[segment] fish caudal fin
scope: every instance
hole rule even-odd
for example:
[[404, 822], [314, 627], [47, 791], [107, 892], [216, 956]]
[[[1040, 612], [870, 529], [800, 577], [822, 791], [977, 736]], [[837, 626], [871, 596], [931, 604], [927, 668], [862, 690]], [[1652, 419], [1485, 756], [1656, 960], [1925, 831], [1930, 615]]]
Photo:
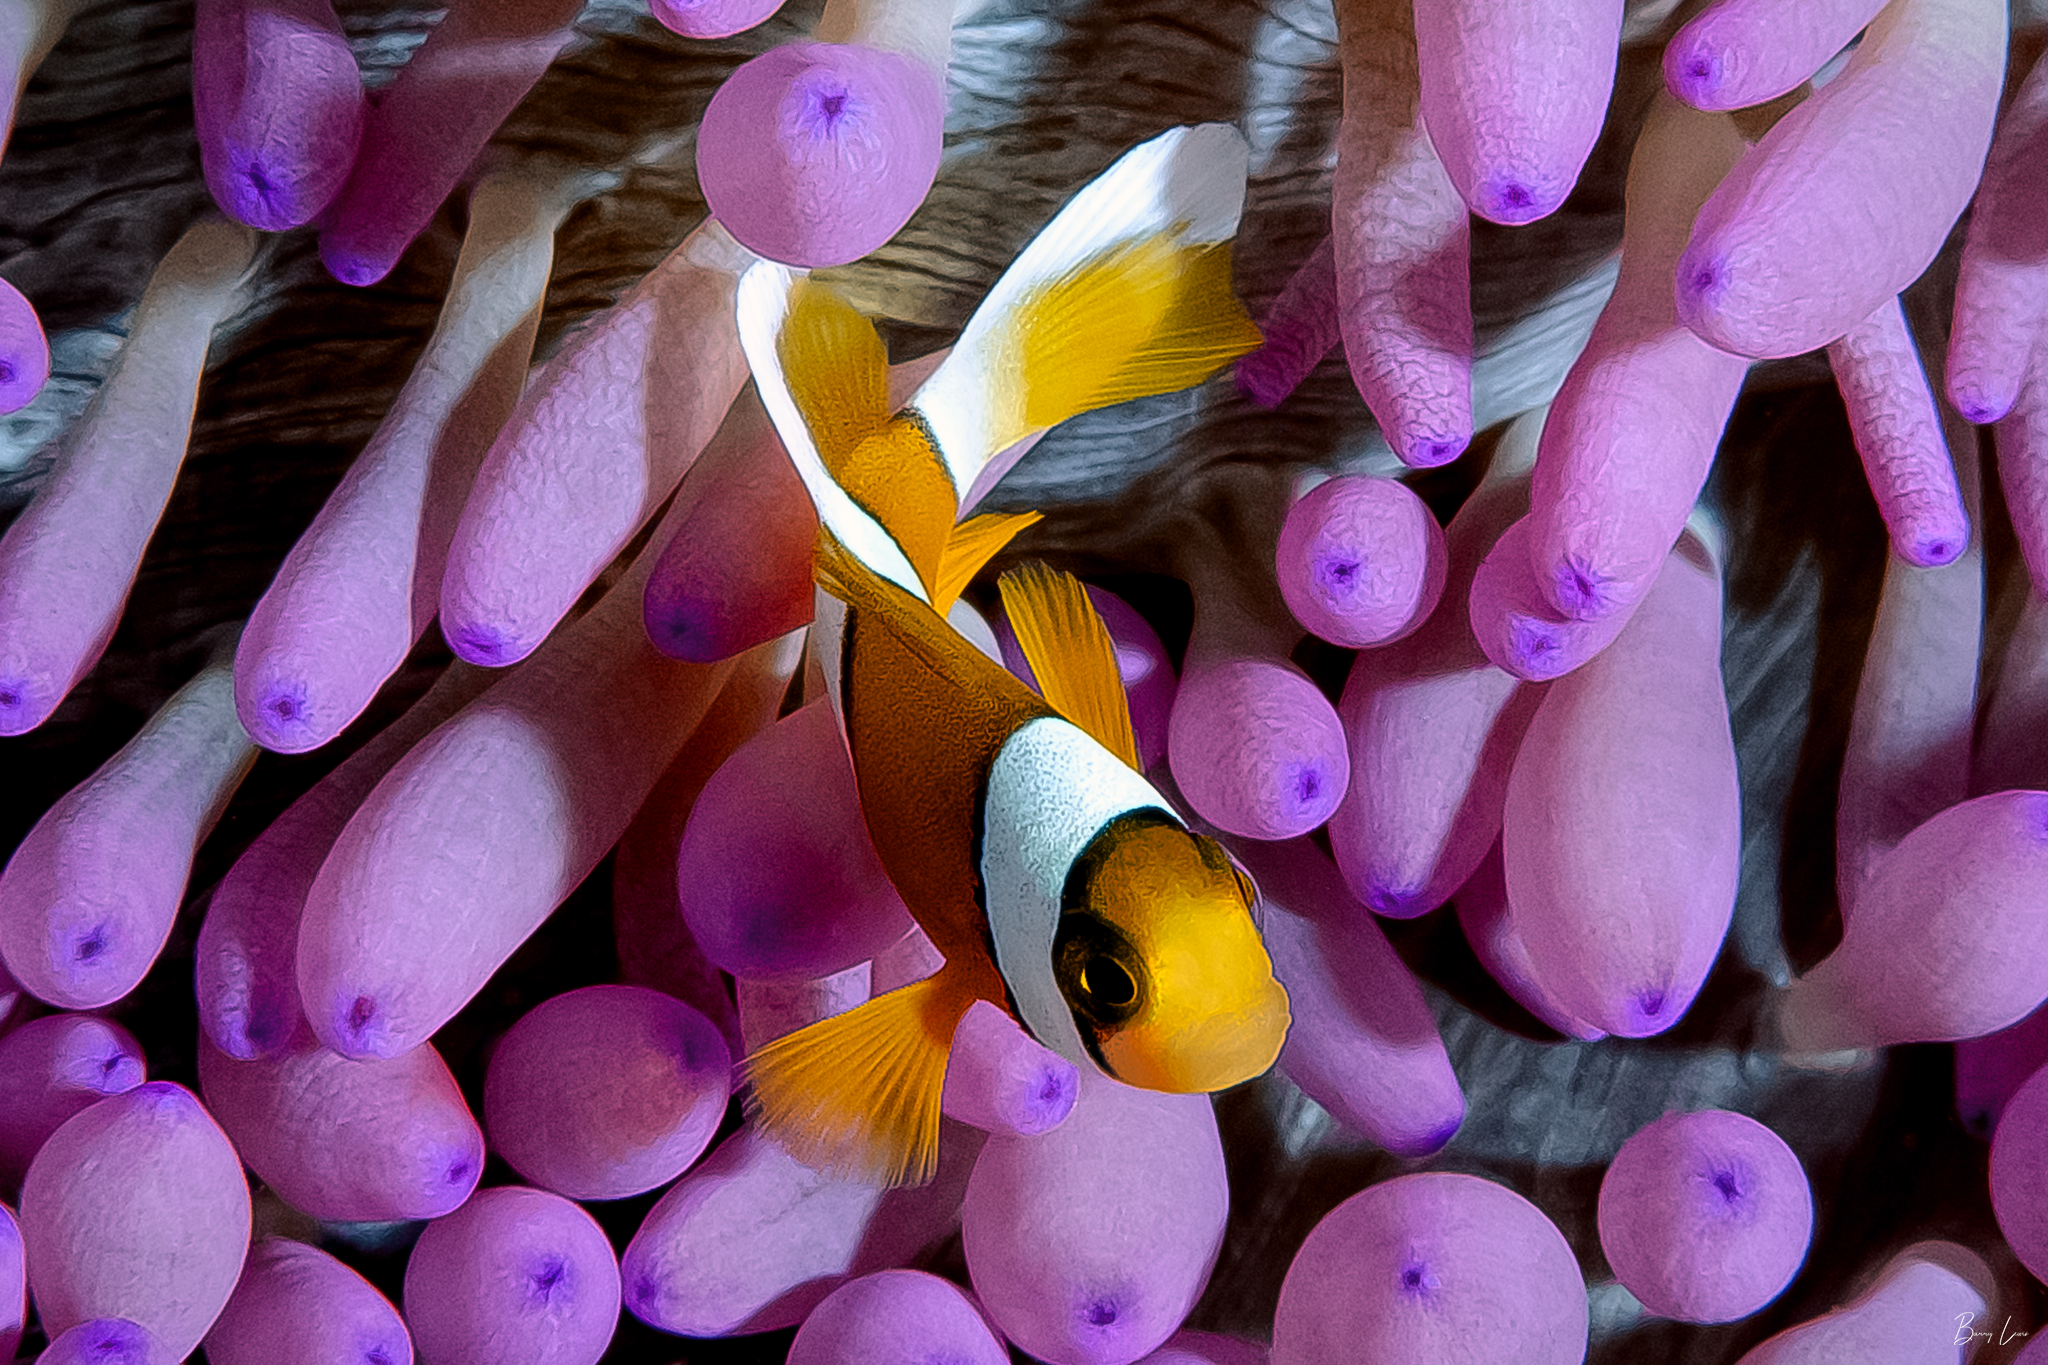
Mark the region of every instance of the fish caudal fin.
[[1015, 319], [1024, 422], [1028, 431], [1049, 427], [1094, 408], [1189, 387], [1260, 344], [1262, 338], [1231, 290], [1229, 244], [1183, 245], [1162, 234], [1101, 255], [1031, 297]]
[[1243, 136], [1226, 124], [1176, 128], [1130, 151], [1070, 200], [995, 285], [949, 356], [911, 401], [929, 424], [956, 488], [966, 494], [987, 462], [1025, 436], [1095, 407], [1190, 386], [1260, 344], [1260, 335], [1230, 290], [1228, 241], [1236, 234], [1249, 164]]
[[926, 1183], [936, 1171], [942, 1093], [953, 1032], [977, 997], [957, 972], [943, 969], [936, 975], [874, 998], [848, 1012], [826, 1019], [765, 1045], [742, 1064], [751, 1091], [747, 1107], [764, 1132], [812, 1168], [885, 1186]]
[[1047, 703], [1133, 769], [1142, 771], [1112, 639], [1077, 578], [1035, 562], [1003, 574], [998, 584], [1007, 617]]
[[979, 570], [1021, 531], [1042, 519], [1038, 512], [1009, 514], [986, 513], [960, 523], [954, 528], [940, 561], [933, 597], [933, 609], [941, 615], [947, 613]]
[[[823, 527], [874, 572], [922, 602], [928, 599], [924, 581], [892, 534], [839, 484], [826, 461], [840, 461], [887, 421], [886, 364], [880, 368], [881, 397], [878, 410], [872, 396], [880, 345], [869, 325], [833, 295], [780, 264], [763, 261], [748, 269], [738, 285], [737, 316], [740, 339], [763, 403], [810, 496]], [[787, 330], [794, 370], [785, 369], [783, 343]], [[850, 376], [837, 372], [842, 365], [857, 372]], [[814, 438], [811, 413], [818, 424]]]

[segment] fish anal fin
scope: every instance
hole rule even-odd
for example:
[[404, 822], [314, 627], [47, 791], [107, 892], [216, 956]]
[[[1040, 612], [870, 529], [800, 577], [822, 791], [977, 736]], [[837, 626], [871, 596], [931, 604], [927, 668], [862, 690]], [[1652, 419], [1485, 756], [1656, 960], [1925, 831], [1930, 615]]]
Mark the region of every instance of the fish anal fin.
[[887, 353], [872, 324], [827, 285], [808, 278], [799, 278], [791, 287], [788, 308], [776, 346], [788, 389], [816, 445], [822, 463], [835, 480], [841, 480], [849, 455], [887, 422], [889, 414]]
[[942, 970], [936, 975], [890, 992], [765, 1045], [742, 1064], [749, 1087], [748, 1110], [764, 1132], [813, 1169], [886, 1187], [929, 1182], [936, 1170], [942, 1093], [953, 1033], [977, 997], [963, 972]]
[[1112, 639], [1078, 579], [1036, 562], [1008, 572], [998, 582], [1005, 612], [1047, 703], [1133, 769], [1142, 771]]
[[1238, 301], [1231, 285], [1229, 243], [1179, 243], [1173, 233], [1159, 233], [1091, 257], [1021, 302], [1015, 325], [1015, 372], [1022, 395], [1022, 418], [1026, 431], [1054, 426], [1081, 413], [1116, 403], [1191, 387], [1261, 344], [1261, 335]]
[[1020, 532], [1042, 519], [1037, 511], [1013, 514], [993, 513], [978, 515], [955, 525], [942, 554], [933, 588], [933, 608], [942, 616], [949, 610], [982, 567]]

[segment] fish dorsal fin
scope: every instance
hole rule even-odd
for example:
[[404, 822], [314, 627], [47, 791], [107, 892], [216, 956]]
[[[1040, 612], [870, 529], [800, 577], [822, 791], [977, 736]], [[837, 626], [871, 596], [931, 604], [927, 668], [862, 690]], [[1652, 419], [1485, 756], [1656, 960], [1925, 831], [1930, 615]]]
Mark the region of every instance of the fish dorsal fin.
[[889, 415], [887, 354], [874, 326], [831, 288], [811, 278], [797, 278], [791, 286], [787, 313], [776, 343], [785, 381], [830, 476], [843, 483], [847, 458], [862, 441], [885, 425]]
[[933, 597], [933, 609], [941, 615], [946, 614], [981, 568], [1012, 539], [1024, 529], [1042, 519], [1038, 512], [1009, 514], [990, 513], [976, 516], [955, 526], [940, 561]]
[[1134, 770], [1142, 771], [1112, 639], [1077, 578], [1035, 562], [1004, 574], [998, 584], [1006, 615], [1047, 703]]
[[748, 1108], [763, 1130], [803, 1163], [815, 1169], [884, 1186], [927, 1183], [936, 1171], [942, 1091], [954, 1031], [977, 996], [963, 985], [958, 972], [941, 971], [936, 975], [887, 993], [765, 1045], [742, 1063], [745, 1079], [751, 1086]]

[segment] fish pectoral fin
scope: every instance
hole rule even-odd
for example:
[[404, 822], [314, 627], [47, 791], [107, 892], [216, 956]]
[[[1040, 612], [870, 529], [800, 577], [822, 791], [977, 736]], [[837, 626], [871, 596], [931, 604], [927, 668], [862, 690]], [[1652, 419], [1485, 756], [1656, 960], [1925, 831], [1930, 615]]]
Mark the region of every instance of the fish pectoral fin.
[[933, 609], [940, 615], [945, 615], [980, 569], [1021, 531], [1042, 519], [1038, 512], [1012, 514], [990, 513], [976, 516], [955, 526], [942, 554], [933, 591]]
[[998, 583], [1006, 615], [1047, 703], [1133, 769], [1142, 771], [1112, 639], [1080, 582], [1071, 575], [1034, 562], [1004, 574]]
[[942, 969], [938, 974], [874, 998], [848, 1012], [821, 1021], [763, 1046], [741, 1065], [751, 1090], [747, 1110], [765, 1132], [807, 1166], [886, 1187], [929, 1182], [936, 1170], [943, 1086], [955, 1028], [977, 997], [958, 972]]
[[787, 388], [812, 436], [827, 473], [842, 482], [847, 459], [855, 448], [888, 422], [888, 355], [873, 325], [827, 285], [807, 277], [794, 280], [776, 346]]

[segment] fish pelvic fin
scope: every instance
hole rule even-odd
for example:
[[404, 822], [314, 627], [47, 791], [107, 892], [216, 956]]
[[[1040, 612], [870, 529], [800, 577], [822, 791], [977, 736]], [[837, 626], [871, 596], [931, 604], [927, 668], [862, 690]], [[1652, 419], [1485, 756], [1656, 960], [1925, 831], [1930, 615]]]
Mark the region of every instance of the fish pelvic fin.
[[890, 417], [887, 353], [873, 325], [827, 285], [808, 277], [797, 277], [788, 286], [786, 309], [774, 339], [775, 356], [790, 398], [817, 451], [826, 477], [886, 536], [914, 572], [923, 591], [936, 600], [937, 585], [958, 512], [958, 498], [926, 427], [913, 415]]
[[966, 498], [994, 457], [1028, 435], [1100, 406], [1189, 387], [1260, 344], [1260, 334], [1231, 291], [1228, 244], [1238, 230], [1248, 170], [1248, 150], [1242, 135], [1226, 124], [1210, 124], [1172, 129], [1128, 152], [1070, 200], [999, 279], [946, 360], [911, 401], [929, 422], [957, 489]]
[[955, 526], [940, 560], [933, 595], [933, 609], [943, 616], [948, 611], [982, 567], [1020, 532], [1043, 518], [1036, 512], [1008, 514], [990, 513], [973, 517]]
[[750, 1118], [801, 1162], [821, 1171], [886, 1187], [927, 1183], [936, 1172], [943, 1086], [955, 1028], [979, 995], [966, 971], [945, 967], [933, 976], [872, 999], [843, 1014], [825, 1019], [765, 1045], [742, 1062]]
[[[762, 261], [747, 270], [738, 287], [737, 318], [740, 339], [761, 399], [811, 499], [822, 526], [869, 569], [923, 602], [927, 597], [926, 581], [892, 532], [840, 484], [826, 457], [844, 469], [855, 451], [888, 426], [885, 364], [873, 328], [827, 289], [777, 263]], [[784, 337], [798, 372], [794, 375], [784, 367]]]
[[1080, 582], [1073, 576], [1036, 562], [1006, 572], [998, 582], [1006, 616], [1048, 704], [1137, 772], [1142, 769], [1112, 639]]

